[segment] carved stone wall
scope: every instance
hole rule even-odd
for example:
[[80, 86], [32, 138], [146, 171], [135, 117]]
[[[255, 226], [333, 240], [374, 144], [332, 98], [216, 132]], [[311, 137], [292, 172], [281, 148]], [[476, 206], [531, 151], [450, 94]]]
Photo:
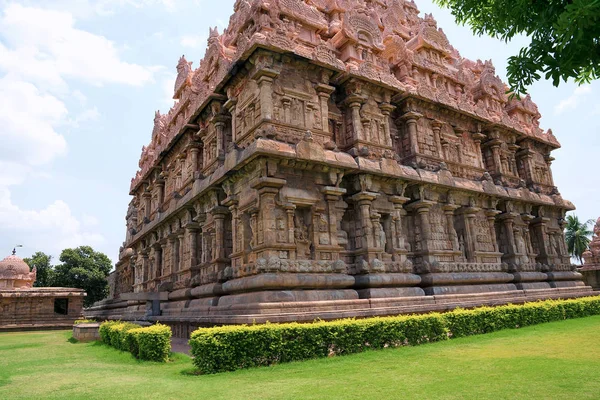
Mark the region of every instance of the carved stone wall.
[[250, 309], [252, 304], [399, 298], [426, 298], [430, 295], [512, 293], [525, 289], [583, 288], [581, 277], [570, 265], [562, 231], [565, 212], [574, 208], [553, 185], [550, 153], [560, 146], [551, 132], [539, 129], [539, 112], [530, 98], [508, 100], [503, 82], [496, 76], [492, 62], [466, 60], [453, 48], [431, 15], [420, 18], [415, 3], [402, 0], [367, 2], [356, 0], [343, 2], [290, 0], [271, 2], [238, 0], [227, 30], [222, 34], [211, 28], [206, 55], [196, 70], [183, 56], [179, 62], [174, 97], [178, 101], [167, 115], [156, 114], [151, 143], [143, 148], [138, 171], [131, 184], [132, 201], [127, 214], [127, 234], [117, 271], [114, 298], [134, 291], [140, 300], [155, 292], [166, 293], [162, 315], [203, 315], [213, 306], [219, 311]]

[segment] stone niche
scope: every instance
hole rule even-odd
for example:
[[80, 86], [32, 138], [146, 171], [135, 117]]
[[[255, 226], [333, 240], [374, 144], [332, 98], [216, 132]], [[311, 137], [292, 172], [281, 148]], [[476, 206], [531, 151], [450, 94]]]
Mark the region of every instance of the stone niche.
[[210, 29], [207, 52], [196, 69], [183, 57], [179, 62], [174, 98], [179, 100], [167, 115], [156, 114], [150, 143], [143, 147], [138, 170], [129, 187], [132, 199], [126, 214], [127, 233], [112, 280], [111, 296], [87, 310], [85, 315], [108, 318], [160, 320], [173, 326], [176, 335], [185, 336], [196, 326], [226, 323], [270, 322], [392, 314], [546, 298], [583, 296], [592, 293], [569, 261], [563, 234], [565, 212], [574, 208], [555, 188], [551, 174], [552, 151], [560, 146], [551, 131], [540, 130], [538, 109], [529, 97], [509, 100], [491, 62], [473, 61], [460, 57], [430, 14], [420, 18], [414, 2], [335, 2], [250, 0], [237, 3], [225, 33]]

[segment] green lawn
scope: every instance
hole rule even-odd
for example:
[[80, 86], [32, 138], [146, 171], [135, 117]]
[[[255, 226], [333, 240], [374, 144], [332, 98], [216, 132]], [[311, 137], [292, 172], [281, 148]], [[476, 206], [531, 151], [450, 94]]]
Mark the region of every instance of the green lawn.
[[69, 331], [55, 331], [20, 333], [0, 333], [0, 399], [228, 399], [457, 399], [598, 399], [600, 395], [600, 316], [553, 323], [419, 346], [368, 352], [362, 354], [205, 376], [192, 376], [193, 366], [188, 356], [176, 355], [173, 362], [162, 364], [135, 361], [131, 355], [97, 343], [69, 343]]

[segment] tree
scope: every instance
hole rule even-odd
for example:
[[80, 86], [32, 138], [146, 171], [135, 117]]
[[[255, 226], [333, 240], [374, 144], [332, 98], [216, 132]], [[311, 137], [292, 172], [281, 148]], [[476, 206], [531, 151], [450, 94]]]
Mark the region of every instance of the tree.
[[568, 250], [570, 255], [575, 258], [582, 264], [582, 256], [588, 247], [592, 232], [587, 226], [594, 222], [590, 219], [584, 223], [580, 222], [577, 216], [573, 215], [568, 215], [566, 218], [567, 223], [566, 228], [566, 233], [565, 233]]
[[52, 268], [51, 263], [52, 256], [46, 254], [42, 252], [38, 251], [29, 258], [25, 258], [24, 261], [29, 265], [32, 270], [35, 266], [37, 273], [36, 280], [33, 286], [36, 287], [48, 287], [52, 286], [52, 282], [54, 274], [53, 266]]
[[90, 246], [81, 246], [74, 249], [67, 249], [63, 250], [59, 258], [62, 264], [56, 265], [53, 286], [60, 287], [67, 287], [80, 288], [86, 290], [87, 296], [84, 301], [84, 306], [87, 307], [91, 305], [95, 302], [104, 299], [108, 294], [108, 288], [107, 277], [112, 267], [111, 260], [103, 253], [94, 251]]
[[545, 79], [552, 79], [554, 86], [558, 86], [561, 79], [566, 80], [572, 77], [579, 85], [600, 77], [600, 0], [518, 0], [433, 0], [438, 4], [449, 8], [459, 24], [468, 24], [476, 35], [486, 34], [507, 41], [520, 34], [528, 35], [531, 39], [529, 46], [521, 49], [518, 55], [510, 57], [508, 63], [508, 80], [512, 91], [517, 94], [525, 94], [527, 86], [540, 79], [540, 73], [545, 73]]

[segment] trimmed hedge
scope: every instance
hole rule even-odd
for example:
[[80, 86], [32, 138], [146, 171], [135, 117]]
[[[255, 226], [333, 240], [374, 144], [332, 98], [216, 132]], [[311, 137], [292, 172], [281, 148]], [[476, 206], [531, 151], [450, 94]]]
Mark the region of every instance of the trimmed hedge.
[[594, 315], [600, 315], [600, 296], [567, 300], [550, 300], [514, 305], [460, 309], [445, 313], [437, 313], [329, 321], [320, 321], [304, 324], [295, 323], [227, 326], [198, 329], [191, 334], [190, 344], [195, 366], [203, 373], [207, 374], [272, 364], [356, 353], [371, 349], [378, 349], [434, 342], [448, 339], [528, 326], [548, 322]]
[[164, 362], [168, 361], [171, 350], [171, 339], [172, 333], [170, 327], [162, 324], [157, 324], [152, 326], [143, 328], [139, 328], [128, 331], [130, 351], [138, 358], [145, 360]]
[[136, 324], [119, 321], [107, 321], [100, 324], [99, 333], [101, 341], [120, 350], [130, 352], [137, 358], [144, 360], [164, 362], [168, 360], [171, 349], [171, 337], [172, 333], [170, 327], [165, 325], [159, 324], [143, 328]]

